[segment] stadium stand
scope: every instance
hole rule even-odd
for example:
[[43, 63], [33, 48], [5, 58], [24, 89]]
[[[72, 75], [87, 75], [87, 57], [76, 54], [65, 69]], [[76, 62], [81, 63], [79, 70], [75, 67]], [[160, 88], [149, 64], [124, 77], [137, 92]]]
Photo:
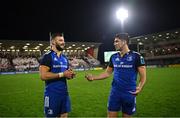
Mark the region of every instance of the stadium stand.
[[39, 66], [39, 64], [36, 58], [34, 57], [30, 57], [26, 56], [24, 57], [17, 57], [12, 60], [13, 64], [14, 68], [15, 66], [16, 71], [37, 71]]
[[[176, 65], [180, 65], [180, 29], [173, 29], [175, 30], [165, 31], [157, 33], [134, 37], [130, 38], [130, 45], [136, 46], [134, 47], [137, 48], [132, 50], [136, 50], [142, 54], [145, 58], [147, 66], [153, 66], [159, 67]], [[0, 72], [23, 72], [38, 71], [39, 61], [41, 56], [50, 49], [49, 42], [47, 41], [35, 41], [15, 40], [17, 41], [11, 40], [0, 40]], [[65, 50], [63, 52], [69, 59], [70, 64], [71, 68], [79, 70], [83, 70], [95, 68], [102, 67], [104, 66], [97, 60], [98, 50], [98, 49], [101, 44], [102, 43], [86, 42], [66, 42]]]
[[[45, 41], [20, 41], [0, 40], [0, 72], [27, 72], [38, 71], [39, 64], [40, 58], [43, 54], [50, 50], [49, 42]], [[101, 43], [85, 42], [66, 42], [66, 46], [64, 51], [63, 52], [69, 59], [70, 64], [71, 68], [79, 70], [84, 70], [100, 66], [100, 62], [97, 59], [98, 48]]]
[[180, 29], [177, 29], [173, 30], [167, 31], [151, 34], [142, 36], [134, 37], [130, 39], [131, 44], [137, 44], [137, 51], [144, 55], [146, 61], [148, 66], [152, 66], [154, 65], [162, 67], [163, 66], [167, 66], [173, 64], [180, 64], [180, 58], [179, 60], [180, 54]]
[[89, 65], [96, 66], [100, 65], [100, 62], [92, 56], [91, 56], [89, 53], [87, 57], [84, 57], [85, 59], [89, 64]]

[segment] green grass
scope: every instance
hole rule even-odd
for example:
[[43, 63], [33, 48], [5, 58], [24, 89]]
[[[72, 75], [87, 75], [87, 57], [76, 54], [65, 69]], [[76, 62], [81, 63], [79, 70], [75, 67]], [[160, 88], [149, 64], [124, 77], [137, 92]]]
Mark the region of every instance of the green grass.
[[[152, 116], [161, 117], [176, 117], [176, 116], [180, 117], [180, 68], [152, 68], [147, 70], [147, 82], [142, 93], [137, 96], [137, 112], [133, 115], [137, 117], [143, 116], [141, 117], [154, 117]], [[44, 82], [40, 80], [38, 74], [18, 74], [16, 75], [0, 75], [0, 116], [5, 117], [13, 116], [18, 117], [44, 117], [43, 110], [43, 100]], [[112, 77], [105, 80], [99, 81], [88, 82], [84, 77], [85, 72], [77, 72], [77, 77], [73, 80], [68, 81], [70, 97], [71, 97], [72, 110], [68, 116], [81, 117], [85, 117], [89, 116], [93, 117], [97, 116], [102, 117], [106, 117], [107, 111], [107, 103], [108, 97], [110, 90], [111, 85]], [[97, 74], [103, 71], [89, 71], [87, 72]]]

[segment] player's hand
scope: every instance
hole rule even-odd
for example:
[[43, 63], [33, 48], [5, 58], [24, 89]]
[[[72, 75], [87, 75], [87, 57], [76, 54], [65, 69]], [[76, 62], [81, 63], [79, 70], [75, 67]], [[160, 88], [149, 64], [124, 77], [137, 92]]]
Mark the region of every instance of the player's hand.
[[64, 72], [64, 77], [66, 77], [68, 79], [73, 79], [74, 78], [76, 74], [75, 73], [72, 69], [69, 69]]
[[76, 73], [71, 69], [69, 69], [72, 73], [72, 78], [75, 78], [76, 77]]
[[85, 78], [89, 81], [93, 81], [94, 79], [92, 74], [85, 74]]
[[130, 93], [134, 95], [138, 95], [141, 91], [142, 88], [140, 87], [136, 87], [136, 91], [134, 92], [130, 91]]

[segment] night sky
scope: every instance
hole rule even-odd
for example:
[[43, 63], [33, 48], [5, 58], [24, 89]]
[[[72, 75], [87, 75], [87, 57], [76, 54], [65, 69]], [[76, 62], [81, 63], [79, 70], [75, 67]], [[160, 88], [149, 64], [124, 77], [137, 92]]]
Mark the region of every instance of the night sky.
[[69, 42], [74, 41], [79, 41], [98, 42], [103, 43], [102, 47], [106, 47], [109, 46], [109, 50], [112, 50], [112, 45], [110, 46], [112, 43], [114, 35], [119, 32], [121, 32], [121, 26], [120, 21], [117, 20], [116, 15], [116, 11], [119, 7], [123, 6], [129, 10], [129, 15], [128, 19], [124, 22], [124, 31], [129, 33], [131, 37], [148, 34], [169, 30], [179, 28], [180, 26], [180, 5], [177, 0], [55, 0], [33, 0], [26, 1], [28, 0], [21, 1], [17, 0], [13, 0], [5, 5], [1, 11], [2, 12], [1, 17], [1, 23], [2, 23], [0, 39], [19, 40], [49, 40], [49, 32], [65, 32], [65, 40]]

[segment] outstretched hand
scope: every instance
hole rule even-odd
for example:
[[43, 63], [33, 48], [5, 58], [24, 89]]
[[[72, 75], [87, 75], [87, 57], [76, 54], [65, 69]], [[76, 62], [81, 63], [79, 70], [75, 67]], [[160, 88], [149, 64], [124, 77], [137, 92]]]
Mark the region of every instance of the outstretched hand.
[[89, 81], [93, 81], [94, 79], [92, 74], [85, 74], [85, 78]]

